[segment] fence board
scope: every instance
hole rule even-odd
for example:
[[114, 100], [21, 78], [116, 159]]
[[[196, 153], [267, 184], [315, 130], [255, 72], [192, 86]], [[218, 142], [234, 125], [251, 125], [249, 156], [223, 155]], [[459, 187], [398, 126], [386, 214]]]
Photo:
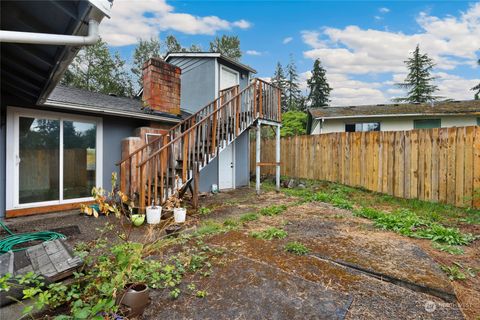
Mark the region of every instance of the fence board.
[[[336, 133], [311, 136], [299, 136], [281, 139], [281, 174], [288, 176], [302, 178], [333, 181], [353, 186], [360, 186], [370, 190], [386, 193], [401, 197], [445, 203], [460, 206], [473, 206], [480, 207], [480, 198], [474, 194], [480, 194], [480, 126], [432, 129], [391, 132]], [[262, 162], [274, 162], [275, 143], [266, 138], [262, 143]], [[255, 142], [252, 140], [251, 153], [251, 173], [255, 172]], [[266, 167], [261, 169], [263, 174], [274, 174], [274, 168]]]

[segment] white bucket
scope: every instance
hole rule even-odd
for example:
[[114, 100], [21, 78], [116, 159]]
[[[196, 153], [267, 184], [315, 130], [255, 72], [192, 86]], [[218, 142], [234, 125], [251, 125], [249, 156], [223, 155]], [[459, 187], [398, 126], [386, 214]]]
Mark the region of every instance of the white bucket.
[[150, 206], [146, 208], [146, 213], [147, 223], [150, 224], [159, 224], [161, 219], [161, 215], [162, 207], [160, 206], [156, 206], [154, 207]]
[[174, 217], [175, 223], [184, 223], [186, 218], [186, 208], [174, 208]]

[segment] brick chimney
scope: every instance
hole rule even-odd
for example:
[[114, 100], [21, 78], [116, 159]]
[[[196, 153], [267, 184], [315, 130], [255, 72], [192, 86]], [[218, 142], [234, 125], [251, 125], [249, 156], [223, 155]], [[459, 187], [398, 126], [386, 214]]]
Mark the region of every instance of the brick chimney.
[[143, 99], [145, 104], [152, 109], [156, 111], [180, 115], [180, 81], [181, 69], [178, 67], [168, 63], [159, 58], [152, 58], [143, 64]]

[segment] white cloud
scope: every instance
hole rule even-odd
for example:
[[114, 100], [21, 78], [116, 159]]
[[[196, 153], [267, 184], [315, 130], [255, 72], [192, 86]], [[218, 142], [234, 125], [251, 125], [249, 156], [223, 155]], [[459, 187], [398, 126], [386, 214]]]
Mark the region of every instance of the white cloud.
[[293, 37], [288, 37], [284, 38], [282, 42], [283, 44], [287, 44], [291, 42], [293, 39]]
[[255, 50], [247, 50], [246, 53], [248, 55], [257, 56], [261, 56], [262, 54], [263, 53]]
[[[404, 62], [416, 45], [420, 44], [421, 51], [426, 53], [436, 61], [438, 95], [456, 99], [471, 99], [474, 95], [469, 89], [480, 82], [478, 79], [465, 79], [450, 73], [460, 65], [473, 67], [478, 59], [477, 52], [480, 47], [480, 3], [475, 3], [465, 12], [460, 13], [458, 17], [448, 16], [441, 18], [420, 13], [416, 20], [420, 29], [418, 33], [410, 34], [370, 29], [363, 29], [357, 26], [348, 26], [342, 29], [329, 27], [324, 27], [319, 30], [306, 30], [301, 32], [303, 42], [311, 48], [303, 52], [305, 58], [320, 59], [327, 70], [327, 76], [332, 88], [332, 105], [344, 105], [389, 102], [393, 96], [404, 96], [404, 92], [393, 84], [404, 81], [406, 69]], [[375, 74], [391, 75], [391, 79], [374, 85], [367, 81], [356, 81], [351, 79], [351, 75], [377, 75]]]
[[333, 68], [335, 72], [344, 72], [360, 74], [391, 72], [398, 72], [404, 68], [403, 61], [418, 43], [422, 51], [427, 53], [437, 62], [437, 68], [448, 70], [454, 69], [459, 64], [474, 64], [476, 57], [476, 52], [480, 47], [480, 3], [477, 3], [466, 12], [461, 14], [459, 18], [449, 16], [443, 19], [422, 13], [418, 16], [417, 21], [423, 32], [409, 35], [399, 32], [392, 32], [369, 29], [362, 29], [357, 26], [348, 26], [343, 29], [325, 27], [322, 32], [309, 30], [301, 32], [303, 41], [312, 48], [304, 52], [305, 57], [313, 59], [320, 58], [328, 68]]
[[379, 12], [381, 13], [385, 13], [383, 14], [388, 13], [390, 12], [390, 9], [385, 7], [381, 7], [383, 8], [379, 8]]
[[159, 31], [172, 30], [194, 35], [199, 34], [213, 35], [220, 30], [229, 30], [233, 28], [247, 29], [251, 27], [251, 23], [243, 19], [236, 21], [228, 21], [215, 16], [197, 16], [186, 13], [181, 13], [175, 12], [175, 8], [167, 4], [165, 0], [116, 0], [112, 8], [111, 19], [107, 20], [102, 23], [100, 28], [102, 38], [107, 41], [110, 45], [117, 46], [127, 45], [136, 43], [139, 38], [148, 38], [154, 36], [158, 36]]

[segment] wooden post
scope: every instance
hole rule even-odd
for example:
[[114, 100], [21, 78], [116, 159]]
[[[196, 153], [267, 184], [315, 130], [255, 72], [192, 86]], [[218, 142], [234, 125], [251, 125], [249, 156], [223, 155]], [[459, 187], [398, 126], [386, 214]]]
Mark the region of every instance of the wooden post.
[[259, 82], [259, 117], [262, 118], [263, 118], [263, 94], [262, 90], [263, 84], [260, 80]]
[[257, 121], [256, 136], [256, 193], [260, 195], [260, 175], [261, 173], [259, 164], [261, 160], [260, 151], [261, 153], [261, 127], [260, 120]]
[[279, 192], [280, 190], [280, 127], [282, 126], [278, 125], [277, 124], [276, 131], [276, 176], [276, 191]]
[[193, 188], [192, 201], [192, 205], [194, 209], [197, 209], [198, 208], [198, 204], [199, 184], [199, 166], [198, 162], [195, 164], [193, 181], [194, 185]]

